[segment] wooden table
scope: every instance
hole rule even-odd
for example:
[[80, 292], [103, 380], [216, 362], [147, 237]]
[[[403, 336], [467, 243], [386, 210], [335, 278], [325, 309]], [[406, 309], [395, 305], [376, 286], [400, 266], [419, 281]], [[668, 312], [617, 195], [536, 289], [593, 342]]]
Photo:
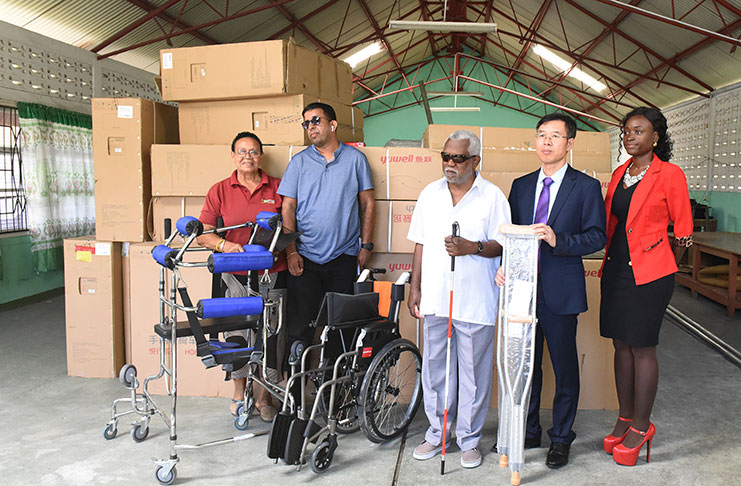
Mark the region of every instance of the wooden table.
[[[690, 249], [693, 254], [692, 276], [676, 273], [676, 282], [691, 289], [693, 296], [699, 293], [726, 306], [729, 318], [733, 316], [736, 309], [741, 308], [741, 300], [737, 287], [738, 261], [741, 254], [741, 233], [713, 232], [702, 232], [693, 234], [694, 244]], [[728, 260], [729, 264], [728, 285], [727, 289], [702, 283], [697, 280], [698, 274], [701, 267], [701, 253], [714, 255]]]

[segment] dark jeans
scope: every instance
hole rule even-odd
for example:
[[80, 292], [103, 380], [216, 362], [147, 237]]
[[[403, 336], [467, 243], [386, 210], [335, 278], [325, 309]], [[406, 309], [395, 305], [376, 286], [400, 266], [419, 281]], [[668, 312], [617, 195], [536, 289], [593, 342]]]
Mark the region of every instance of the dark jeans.
[[[286, 358], [289, 354], [291, 344], [299, 339], [308, 345], [312, 344], [315, 328], [310, 326], [310, 322], [316, 318], [325, 292], [353, 293], [353, 284], [357, 276], [357, 256], [344, 254], [322, 265], [313, 262], [304, 257], [304, 269], [302, 275], [296, 277], [289, 274], [287, 284], [287, 321]], [[330, 342], [327, 349], [334, 354], [342, 348], [341, 342], [334, 336], [330, 335]]]

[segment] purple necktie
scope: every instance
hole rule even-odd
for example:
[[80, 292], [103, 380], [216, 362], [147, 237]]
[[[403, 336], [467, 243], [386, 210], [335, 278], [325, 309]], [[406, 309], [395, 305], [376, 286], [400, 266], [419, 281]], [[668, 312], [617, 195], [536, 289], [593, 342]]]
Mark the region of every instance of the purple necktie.
[[[550, 186], [554, 181], [549, 177], [543, 178], [543, 188], [540, 194], [537, 205], [535, 214], [534, 223], [547, 223], [550, 195]], [[540, 259], [541, 249], [539, 245], [538, 252], [538, 272], [540, 269]]]
[[550, 195], [550, 190], [549, 186], [554, 182], [550, 177], [543, 178], [543, 188], [540, 194], [535, 212], [534, 223], [546, 223], [548, 219], [548, 214]]

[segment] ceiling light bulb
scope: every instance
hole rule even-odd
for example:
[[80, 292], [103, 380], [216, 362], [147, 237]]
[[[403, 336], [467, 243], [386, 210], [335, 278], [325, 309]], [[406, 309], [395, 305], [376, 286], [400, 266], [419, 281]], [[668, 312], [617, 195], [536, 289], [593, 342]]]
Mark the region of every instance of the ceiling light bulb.
[[383, 50], [383, 45], [379, 42], [374, 42], [352, 55], [342, 60], [347, 63], [353, 68], [357, 66], [357, 65]]

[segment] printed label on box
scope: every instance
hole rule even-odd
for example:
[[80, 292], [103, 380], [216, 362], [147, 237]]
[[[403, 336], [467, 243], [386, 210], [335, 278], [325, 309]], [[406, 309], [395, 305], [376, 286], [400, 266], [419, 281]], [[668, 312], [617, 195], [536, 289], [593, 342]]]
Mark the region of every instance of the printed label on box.
[[111, 254], [111, 244], [109, 243], [104, 243], [96, 242], [95, 245], [95, 253], [96, 255], [105, 256], [110, 256]]
[[129, 105], [119, 105], [117, 108], [117, 114], [118, 118], [133, 119], [133, 106]]
[[161, 68], [164, 70], [165, 69], [172, 69], [173, 65], [173, 57], [172, 53], [163, 53], [162, 56], [162, 64]]

